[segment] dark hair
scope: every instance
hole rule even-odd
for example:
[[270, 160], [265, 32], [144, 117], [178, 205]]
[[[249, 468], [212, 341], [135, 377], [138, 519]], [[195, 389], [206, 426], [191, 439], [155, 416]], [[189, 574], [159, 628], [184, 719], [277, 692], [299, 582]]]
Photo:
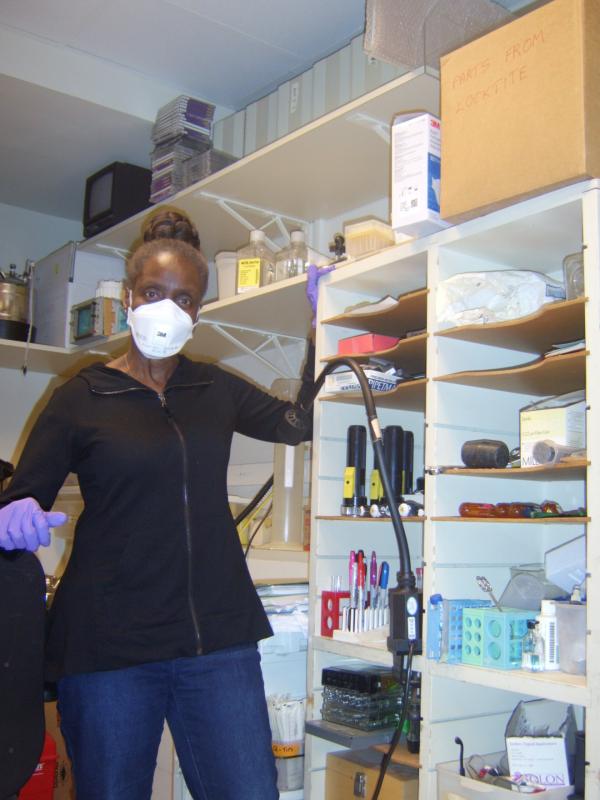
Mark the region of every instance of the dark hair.
[[208, 281], [208, 264], [202, 252], [187, 242], [168, 238], [158, 238], [140, 245], [127, 260], [125, 269], [126, 275], [125, 283], [128, 288], [132, 288], [138, 276], [148, 259], [162, 252], [168, 252], [182, 258], [192, 265], [197, 269], [200, 278], [201, 298], [205, 294]]
[[185, 242], [200, 251], [200, 241], [197, 229], [188, 217], [178, 211], [171, 209], [163, 209], [149, 217], [144, 225], [142, 233], [144, 243], [160, 239], [171, 239]]

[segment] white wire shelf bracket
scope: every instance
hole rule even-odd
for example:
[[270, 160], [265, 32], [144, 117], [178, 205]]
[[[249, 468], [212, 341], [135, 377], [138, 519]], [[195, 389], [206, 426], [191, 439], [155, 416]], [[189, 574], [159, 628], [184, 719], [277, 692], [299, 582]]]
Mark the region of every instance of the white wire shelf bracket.
[[[291, 230], [300, 228], [306, 232], [310, 224], [307, 220], [281, 214], [273, 210], [264, 208], [201, 190], [194, 196], [210, 200], [250, 232], [258, 227], [264, 231], [269, 246], [276, 250], [279, 249], [279, 245], [267, 235], [266, 231], [273, 227], [277, 230], [279, 234], [289, 241]], [[260, 225], [251, 219], [249, 214], [265, 220]]]
[[[273, 371], [280, 377], [288, 379], [298, 377], [298, 370], [293, 367], [284, 348], [284, 344], [305, 344], [305, 338], [280, 333], [276, 333], [238, 324], [209, 321], [200, 319], [198, 325], [206, 325], [236, 346], [241, 352], [254, 358]], [[284, 363], [285, 369], [280, 368], [274, 361], [270, 359], [268, 353], [262, 354], [269, 347], [273, 348]], [[243, 341], [243, 334], [250, 334], [254, 337], [261, 337], [259, 344], [252, 346]]]

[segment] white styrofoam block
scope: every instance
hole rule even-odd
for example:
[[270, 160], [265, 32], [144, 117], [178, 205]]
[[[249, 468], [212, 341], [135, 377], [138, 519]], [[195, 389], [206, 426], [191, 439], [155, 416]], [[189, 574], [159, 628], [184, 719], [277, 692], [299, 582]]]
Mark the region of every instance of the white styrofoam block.
[[246, 115], [244, 141], [244, 155], [250, 154], [272, 142], [277, 138], [277, 116], [278, 92], [275, 91], [246, 107]]
[[219, 149], [240, 159], [244, 154], [245, 119], [246, 115], [245, 109], [242, 110], [215, 122], [213, 126], [213, 145], [215, 149]]
[[351, 55], [351, 98], [354, 99], [363, 95], [396, 78], [409, 71], [409, 67], [400, 67], [371, 57], [364, 51], [362, 34], [354, 38], [350, 43]]
[[313, 70], [308, 70], [300, 75], [284, 83], [278, 87], [278, 119], [277, 132], [279, 138], [306, 124], [312, 119], [313, 109]]
[[351, 45], [347, 46], [316, 63], [312, 68], [313, 84], [313, 120], [349, 102], [351, 98]]

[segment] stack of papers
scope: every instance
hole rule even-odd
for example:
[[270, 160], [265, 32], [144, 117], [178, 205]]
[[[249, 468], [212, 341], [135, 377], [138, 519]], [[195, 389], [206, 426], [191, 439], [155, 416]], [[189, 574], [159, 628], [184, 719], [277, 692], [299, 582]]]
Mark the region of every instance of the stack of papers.
[[544, 357], [550, 357], [580, 350], [585, 348], [585, 339], [581, 339], [568, 342], [554, 344], [549, 351], [544, 354]]

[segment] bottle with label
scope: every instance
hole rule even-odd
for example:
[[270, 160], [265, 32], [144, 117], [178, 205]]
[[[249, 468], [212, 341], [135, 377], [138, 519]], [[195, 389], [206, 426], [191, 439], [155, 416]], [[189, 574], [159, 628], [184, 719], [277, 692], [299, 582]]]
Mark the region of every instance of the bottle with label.
[[550, 600], [542, 600], [541, 605], [541, 614], [536, 618], [539, 623], [539, 630], [544, 643], [544, 670], [559, 670], [559, 658], [557, 628], [556, 606], [554, 602]]
[[528, 629], [522, 641], [522, 669], [532, 671], [542, 671], [544, 667], [545, 654], [544, 649], [544, 641], [539, 630], [539, 623], [535, 620], [527, 620], [527, 627]]
[[262, 286], [274, 282], [275, 272], [274, 254], [267, 245], [264, 230], [253, 230], [250, 234], [250, 243], [241, 248], [237, 252], [236, 285], [236, 295], [252, 291]]
[[308, 261], [308, 252], [305, 240], [304, 231], [299, 230], [291, 231], [291, 240], [289, 245], [281, 250], [276, 254], [275, 280], [278, 281], [297, 276], [304, 273], [307, 267]]

